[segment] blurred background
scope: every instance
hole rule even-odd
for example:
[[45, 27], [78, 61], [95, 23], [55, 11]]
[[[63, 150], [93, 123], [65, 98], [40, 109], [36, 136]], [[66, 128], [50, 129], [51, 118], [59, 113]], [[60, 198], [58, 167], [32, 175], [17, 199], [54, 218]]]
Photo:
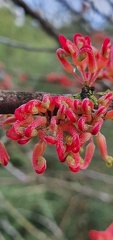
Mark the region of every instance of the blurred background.
[[[0, 240], [62, 240], [88, 240], [88, 231], [92, 229], [105, 230], [113, 220], [113, 168], [107, 168], [100, 155], [98, 148], [92, 162], [87, 170], [75, 174], [70, 172], [65, 164], [61, 164], [58, 160], [54, 147], [48, 147], [45, 156], [47, 160], [47, 171], [42, 175], [36, 175], [31, 165], [31, 159], [32, 149], [37, 139], [33, 139], [28, 145], [20, 146], [6, 138], [3, 131], [0, 131], [1, 135], [1, 139], [5, 144], [11, 159], [7, 167], [0, 166]], [[12, 89], [26, 91], [41, 91], [53, 93], [75, 93], [80, 90], [79, 86], [72, 77], [65, 72], [56, 57], [55, 51], [59, 47], [58, 36], [61, 33], [71, 40], [75, 33], [79, 33], [90, 36], [94, 45], [99, 49], [104, 38], [108, 36], [113, 40], [113, 0], [47, 0], [0, 0], [0, 89]], [[107, 139], [109, 154], [113, 155], [113, 123], [105, 121], [102, 131]], [[105, 83], [103, 78], [103, 82], [98, 84], [98, 89], [104, 92], [108, 87], [112, 89], [111, 83]]]

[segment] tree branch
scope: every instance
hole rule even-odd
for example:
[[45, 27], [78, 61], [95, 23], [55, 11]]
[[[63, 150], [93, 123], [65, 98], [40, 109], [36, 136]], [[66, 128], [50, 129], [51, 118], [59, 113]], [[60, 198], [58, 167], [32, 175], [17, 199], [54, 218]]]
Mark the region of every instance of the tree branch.
[[[58, 2], [67, 8], [68, 12], [69, 10], [70, 12], [74, 17], [75, 15], [75, 17], [74, 21], [79, 20], [79, 25], [87, 32], [88, 32], [89, 35], [93, 30], [93, 29], [90, 23], [83, 17], [84, 10], [82, 7], [81, 11], [77, 11], [65, 0], [57, 0], [57, 2]], [[87, 27], [88, 25], [88, 29]]]
[[37, 48], [37, 47], [26, 44], [13, 40], [12, 39], [1, 36], [0, 37], [0, 43], [1, 43], [10, 47], [17, 48], [28, 51], [40, 52], [44, 52], [45, 54], [45, 52], [49, 53], [47, 52], [51, 53], [55, 53], [56, 49], [54, 48], [46, 48], [48, 47]]
[[[11, 90], [13, 91], [9, 90], [0, 90], [0, 114], [13, 114], [16, 108], [17, 108], [23, 104], [24, 104], [33, 99], [37, 99], [41, 101], [42, 101], [44, 94], [48, 94], [44, 92], [26, 92]], [[109, 110], [113, 109], [113, 100], [110, 106], [109, 105]], [[74, 96], [71, 94], [65, 94], [65, 96], [72, 97]], [[50, 96], [57, 96], [60, 94], [51, 94], [50, 92]]]
[[30, 16], [40, 22], [40, 23], [42, 27], [46, 32], [47, 33], [51, 36], [58, 42], [58, 35], [59, 35], [55, 30], [47, 21], [46, 19], [46, 21], [43, 19], [38, 11], [33, 11], [26, 3], [21, 0], [12, 0], [13, 2], [14, 3], [19, 6], [23, 8], [26, 14]]
[[[109, 15], [107, 15], [100, 11], [95, 5], [93, 1], [91, 1], [87, 0], [88, 4], [89, 3], [91, 8], [97, 13], [104, 18], [109, 22], [112, 23], [113, 21], [111, 16]], [[111, 6], [113, 7], [112, 4]], [[109, 3], [110, 5], [110, 2]]]
[[46, 93], [40, 92], [26, 92], [16, 91], [4, 90], [0, 90], [0, 114], [13, 114], [16, 108], [25, 103], [33, 99], [35, 99], [42, 100], [43, 96]]

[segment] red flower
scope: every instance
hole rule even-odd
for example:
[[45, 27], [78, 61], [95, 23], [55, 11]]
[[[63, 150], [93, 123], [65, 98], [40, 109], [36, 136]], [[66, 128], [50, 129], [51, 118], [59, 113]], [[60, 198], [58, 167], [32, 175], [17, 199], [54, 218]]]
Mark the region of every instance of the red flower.
[[42, 157], [42, 155], [44, 152], [46, 148], [46, 143], [45, 143], [41, 141], [40, 142], [36, 144], [33, 151], [32, 162], [33, 168], [35, 169], [36, 173], [40, 174], [44, 172], [46, 168], [46, 161], [44, 157]]
[[111, 223], [111, 224], [105, 231], [101, 231], [91, 230], [89, 232], [89, 236], [91, 240], [113, 240], [113, 223]]
[[10, 158], [4, 145], [0, 140], [0, 163], [4, 166], [6, 166], [7, 165]]
[[53, 72], [52, 72], [46, 76], [46, 80], [51, 83], [55, 83], [53, 82], [58, 83], [62, 86], [62, 87], [67, 88], [75, 86], [75, 82], [70, 79], [64, 74], [57, 74]]

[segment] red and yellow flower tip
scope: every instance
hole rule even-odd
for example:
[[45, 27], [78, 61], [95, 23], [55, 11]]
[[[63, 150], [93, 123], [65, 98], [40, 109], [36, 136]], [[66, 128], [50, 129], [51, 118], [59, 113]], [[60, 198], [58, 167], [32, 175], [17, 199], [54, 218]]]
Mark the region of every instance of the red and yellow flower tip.
[[104, 135], [101, 133], [99, 131], [96, 137], [97, 143], [102, 157], [106, 163], [107, 166], [110, 167], [112, 166], [113, 162], [113, 157], [108, 155], [108, 151], [107, 146], [106, 139]]
[[0, 140], [0, 163], [4, 166], [6, 166], [7, 165], [10, 158], [4, 145]]
[[60, 48], [56, 51], [57, 56], [65, 69], [67, 72], [72, 73], [74, 72], [74, 68], [71, 63], [67, 60], [67, 58], [69, 55], [64, 49]]
[[32, 159], [32, 165], [36, 173], [40, 174], [44, 172], [46, 168], [46, 159], [42, 156], [46, 148], [46, 143], [41, 141], [40, 142], [36, 144], [33, 150]]
[[81, 170], [85, 170], [89, 165], [91, 161], [94, 154], [95, 148], [95, 146], [93, 142], [89, 142], [91, 143], [87, 143], [89, 144], [87, 145], [84, 159], [82, 158], [81, 157], [79, 152], [75, 153], [72, 154], [74, 155], [70, 155], [70, 152], [69, 154], [66, 158], [66, 161], [69, 168], [72, 172], [77, 172]]
[[111, 223], [109, 227], [104, 231], [90, 230], [89, 233], [90, 240], [113, 240], [113, 223]]

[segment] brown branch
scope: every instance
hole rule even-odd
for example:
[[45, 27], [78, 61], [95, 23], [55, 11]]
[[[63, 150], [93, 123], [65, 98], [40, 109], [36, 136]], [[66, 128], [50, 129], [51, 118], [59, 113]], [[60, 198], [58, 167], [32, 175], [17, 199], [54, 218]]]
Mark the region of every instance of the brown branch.
[[[44, 92], [26, 92], [11, 90], [13, 91], [7, 90], [0, 90], [0, 114], [13, 114], [16, 108], [17, 108], [23, 104], [28, 102], [29, 101], [33, 99], [37, 99], [41, 101], [44, 95], [44, 94], [48, 94]], [[113, 100], [109, 108], [109, 110], [113, 109]], [[65, 96], [73, 97], [73, 95], [71, 94], [65, 94]], [[51, 94], [50, 92], [50, 96], [57, 96], [60, 94]]]
[[15, 109], [21, 105], [33, 99], [35, 99], [42, 100], [43, 96], [46, 93], [40, 92], [28, 92], [14, 91], [0, 90], [0, 114], [13, 114]]
[[40, 23], [42, 27], [46, 32], [48, 34], [51, 36], [58, 42], [58, 35], [59, 35], [55, 30], [52, 25], [49, 24], [51, 23], [46, 22], [48, 21], [43, 19], [38, 11], [33, 11], [26, 3], [21, 0], [12, 0], [15, 4], [23, 8], [26, 14], [30, 16], [34, 19], [35, 19], [40, 22]]
[[[7, 90], [0, 90], [0, 114], [13, 114], [16, 108], [17, 108], [23, 104], [24, 104], [33, 99], [37, 99], [41, 101], [44, 95], [44, 94], [48, 94], [44, 92], [26, 92], [11, 90], [13, 91]], [[60, 94], [50, 94], [50, 96], [57, 96]], [[73, 95], [69, 94], [65, 94], [65, 96], [70, 96], [70, 97]]]

